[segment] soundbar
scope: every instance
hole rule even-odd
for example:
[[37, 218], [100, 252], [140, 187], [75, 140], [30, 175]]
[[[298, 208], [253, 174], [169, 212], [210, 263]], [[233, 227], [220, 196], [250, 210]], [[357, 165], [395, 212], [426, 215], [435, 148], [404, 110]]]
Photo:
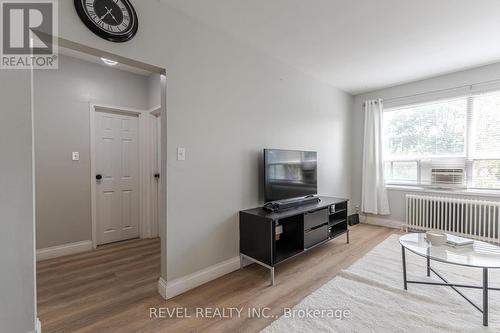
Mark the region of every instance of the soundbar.
[[283, 201], [277, 201], [266, 203], [263, 207], [263, 209], [272, 212], [276, 212], [284, 210], [293, 208], [299, 206], [311, 204], [316, 204], [320, 202], [321, 200], [317, 197], [306, 197], [304, 198], [300, 198]]

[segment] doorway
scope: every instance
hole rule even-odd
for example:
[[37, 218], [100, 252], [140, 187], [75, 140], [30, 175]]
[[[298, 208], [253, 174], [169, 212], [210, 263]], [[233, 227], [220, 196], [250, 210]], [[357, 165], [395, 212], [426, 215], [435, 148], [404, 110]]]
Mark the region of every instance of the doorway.
[[[34, 122], [36, 200], [37, 290], [38, 315], [44, 332], [57, 331], [73, 328], [86, 316], [102, 313], [102, 309], [111, 307], [116, 311], [121, 311], [123, 304], [146, 295], [157, 295], [157, 284], [163, 263], [160, 243], [166, 242], [159, 231], [164, 230], [166, 204], [160, 199], [166, 185], [161, 179], [162, 173], [160, 152], [162, 136], [160, 115], [165, 112], [165, 72], [153, 66], [134, 67], [139, 63], [103, 52], [106, 62], [95, 51], [78, 45], [77, 50], [60, 45], [60, 69], [56, 71], [33, 72], [34, 100], [33, 104]], [[118, 291], [132, 289], [126, 296]]]

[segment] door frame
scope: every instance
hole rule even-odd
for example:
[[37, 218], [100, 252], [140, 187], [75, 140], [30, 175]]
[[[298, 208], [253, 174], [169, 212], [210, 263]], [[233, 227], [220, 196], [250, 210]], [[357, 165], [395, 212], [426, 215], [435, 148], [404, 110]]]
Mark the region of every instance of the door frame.
[[[167, 69], [128, 58], [123, 56], [69, 40], [61, 37], [54, 37], [38, 31], [37, 36], [42, 37], [47, 44], [55, 43], [60, 46], [79, 52], [96, 57], [102, 57], [116, 61], [134, 67], [143, 69], [160, 75], [160, 98], [161, 132], [160, 142], [161, 148], [161, 166], [160, 191], [162, 199], [159, 203], [158, 208], [159, 224], [158, 228], [161, 241], [161, 276], [166, 276], [167, 272], [167, 223], [168, 225], [167, 202], [167, 148]], [[39, 332], [41, 325], [38, 318], [36, 264], [36, 215], [34, 212], [32, 222], [33, 230], [33, 244], [32, 248], [33, 264], [33, 286], [34, 321], [35, 327]], [[30, 73], [31, 118], [33, 122], [35, 112], [34, 93], [34, 72], [32, 67]], [[33, 187], [34, 189], [36, 177], [34, 153], [35, 155], [34, 128], [32, 125], [31, 133], [33, 142], [31, 147], [33, 178]], [[33, 189], [33, 198], [32, 202], [34, 211], [36, 204], [36, 195]], [[159, 283], [163, 283], [163, 279], [159, 278]], [[93, 135], [90, 140], [94, 140]]]
[[160, 207], [162, 198], [161, 193], [161, 183], [162, 177], [166, 176], [161, 173], [162, 169], [161, 162], [161, 137], [162, 133], [161, 128], [161, 106], [160, 105], [150, 109], [150, 114], [155, 118], [151, 118], [151, 126], [156, 128], [154, 131], [151, 131], [151, 135], [157, 139], [151, 138], [156, 144], [155, 150], [152, 154], [153, 166], [153, 170], [160, 175], [160, 179], [155, 178], [152, 182], [151, 192], [152, 204], [152, 211], [156, 213], [152, 216], [152, 223], [150, 231], [151, 231], [152, 235], [160, 234]]
[[[129, 115], [138, 117], [138, 157], [139, 173], [138, 180], [139, 188], [138, 192], [139, 196], [139, 238], [149, 238], [158, 237], [159, 235], [152, 232], [153, 228], [152, 210], [152, 192], [151, 179], [154, 175], [151, 172], [151, 166], [153, 165], [156, 152], [156, 147], [152, 147], [153, 140], [157, 140], [156, 131], [147, 130], [155, 123], [156, 119], [155, 113], [161, 109], [161, 105], [148, 110], [105, 104], [89, 103], [90, 119], [90, 173], [91, 195], [92, 243], [94, 249], [97, 248], [97, 189], [95, 180], [96, 168], [96, 143], [95, 136], [96, 132], [95, 127], [96, 112], [103, 112]], [[161, 207], [157, 207], [158, 212]]]

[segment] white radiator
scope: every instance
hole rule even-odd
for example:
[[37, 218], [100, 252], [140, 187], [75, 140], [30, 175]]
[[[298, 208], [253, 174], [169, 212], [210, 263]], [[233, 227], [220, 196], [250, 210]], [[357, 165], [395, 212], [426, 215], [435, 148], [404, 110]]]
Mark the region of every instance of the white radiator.
[[406, 195], [406, 225], [407, 229], [420, 230], [439, 230], [466, 237], [486, 241], [500, 243], [500, 202], [453, 198], [416, 195]]

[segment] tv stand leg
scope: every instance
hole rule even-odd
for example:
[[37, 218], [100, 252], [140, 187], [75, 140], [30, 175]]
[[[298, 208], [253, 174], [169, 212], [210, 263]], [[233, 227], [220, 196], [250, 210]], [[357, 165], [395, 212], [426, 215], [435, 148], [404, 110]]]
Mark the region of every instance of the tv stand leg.
[[275, 284], [275, 269], [274, 267], [261, 262], [251, 257], [240, 253], [240, 267], [242, 267], [243, 258], [245, 258], [264, 267], [265, 267], [270, 270], [271, 286], [274, 286]]
[[347, 244], [349, 244], [350, 241], [349, 236], [349, 230], [347, 230], [346, 235], [347, 240]]

